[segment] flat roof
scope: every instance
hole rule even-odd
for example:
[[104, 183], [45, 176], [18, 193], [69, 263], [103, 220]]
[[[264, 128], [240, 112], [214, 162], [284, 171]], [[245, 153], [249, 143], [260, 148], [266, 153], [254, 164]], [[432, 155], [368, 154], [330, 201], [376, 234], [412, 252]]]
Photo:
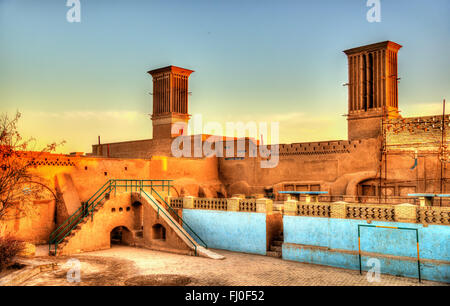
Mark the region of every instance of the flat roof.
[[184, 68], [176, 66], [171, 65], [169, 66], [168, 66], [151, 70], [146, 73], [148, 73], [152, 75], [164, 72], [174, 72], [183, 74], [188, 75], [195, 71]]
[[442, 194], [426, 193], [415, 193], [411, 194], [408, 194], [408, 196], [417, 197], [450, 197], [450, 194]]
[[308, 194], [313, 195], [326, 194], [329, 192], [327, 191], [280, 191], [277, 193], [284, 194]]
[[374, 51], [382, 49], [387, 49], [387, 48], [398, 51], [402, 47], [401, 45], [394, 42], [387, 40], [389, 41], [385, 41], [366, 45], [353, 48], [342, 51], [347, 54], [347, 55], [357, 53], [364, 51]]

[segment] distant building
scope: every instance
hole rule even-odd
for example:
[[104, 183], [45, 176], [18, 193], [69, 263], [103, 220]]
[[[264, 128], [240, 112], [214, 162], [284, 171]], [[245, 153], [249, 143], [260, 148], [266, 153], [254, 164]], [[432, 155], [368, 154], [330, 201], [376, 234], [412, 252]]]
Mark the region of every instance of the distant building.
[[[250, 157], [251, 146], [259, 146], [258, 140], [246, 139], [246, 156], [241, 158], [212, 157], [217, 159], [217, 169], [220, 180], [228, 194], [276, 194], [280, 190], [323, 190], [329, 192], [328, 199], [338, 196], [358, 197], [363, 202], [377, 201], [380, 196], [406, 197], [409, 192], [442, 192], [449, 190], [446, 178], [446, 156], [445, 145], [448, 138], [442, 128], [442, 116], [402, 118], [398, 108], [398, 83], [397, 54], [402, 45], [389, 41], [354, 48], [344, 51], [348, 59], [349, 78], [348, 83], [348, 140], [339, 140], [304, 143], [279, 144], [280, 161], [277, 167], [268, 169], [259, 167], [260, 156]], [[181, 128], [173, 128], [176, 124], [189, 122], [188, 103], [188, 79], [193, 71], [175, 66], [169, 66], [147, 72], [153, 76], [153, 139], [93, 145], [92, 156], [115, 158], [149, 158], [162, 155], [171, 156], [171, 145], [174, 138], [186, 132]], [[210, 135], [197, 135], [203, 142]], [[238, 139], [224, 138], [224, 144]], [[444, 131], [450, 119], [445, 116]], [[190, 135], [191, 139], [193, 144], [195, 136]]]

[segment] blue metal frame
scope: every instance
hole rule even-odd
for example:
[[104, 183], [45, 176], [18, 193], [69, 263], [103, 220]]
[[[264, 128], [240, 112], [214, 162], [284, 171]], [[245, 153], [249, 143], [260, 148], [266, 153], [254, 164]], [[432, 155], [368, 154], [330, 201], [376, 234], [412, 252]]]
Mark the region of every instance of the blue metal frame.
[[277, 193], [284, 194], [304, 194], [313, 195], [328, 194], [328, 191], [280, 191]]

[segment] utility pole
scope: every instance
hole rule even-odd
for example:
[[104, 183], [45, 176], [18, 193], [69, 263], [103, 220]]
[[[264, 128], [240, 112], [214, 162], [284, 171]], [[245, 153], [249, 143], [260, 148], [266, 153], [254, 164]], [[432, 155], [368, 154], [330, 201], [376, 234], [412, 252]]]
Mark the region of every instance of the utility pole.
[[385, 167], [384, 183], [385, 187], [385, 205], [387, 202], [387, 141], [386, 137], [387, 139], [386, 125], [385, 127], [386, 121], [385, 124], [383, 126], [383, 148]]
[[[443, 113], [441, 127], [441, 133], [440, 160], [440, 171], [441, 169], [440, 178], [440, 193], [442, 194], [444, 190], [444, 165], [446, 157], [445, 154], [446, 154], [445, 135], [446, 124], [445, 117], [445, 98], [443, 101]], [[440, 197], [440, 206], [442, 206], [442, 197]]]
[[[382, 192], [382, 174], [383, 162], [383, 158], [385, 147], [385, 131], [384, 133], [385, 125], [385, 115], [386, 111], [385, 110], [385, 105], [382, 109], [381, 131], [381, 137], [382, 137], [380, 145], [380, 156], [379, 177], [379, 189], [378, 187], [379, 204], [381, 204]], [[386, 171], [385, 173], [385, 180], [386, 178]], [[385, 196], [386, 194], [386, 187], [385, 189]]]

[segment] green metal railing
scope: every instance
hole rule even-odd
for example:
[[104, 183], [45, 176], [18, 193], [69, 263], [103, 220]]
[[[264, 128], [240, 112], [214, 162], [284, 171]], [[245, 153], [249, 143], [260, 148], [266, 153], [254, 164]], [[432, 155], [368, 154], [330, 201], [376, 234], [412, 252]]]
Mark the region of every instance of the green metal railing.
[[[194, 255], [197, 256], [197, 246], [195, 242], [190, 239], [190, 238], [177, 223], [173, 221], [173, 218], [166, 213], [165, 209], [161, 208], [157, 200], [154, 200], [154, 198], [149, 196], [142, 188], [141, 191], [151, 202], [152, 202], [156, 205], [158, 209], [157, 214], [158, 212], [159, 215], [160, 211], [170, 220], [172, 224], [176, 226], [179, 231], [186, 237], [193, 246], [194, 248]], [[194, 231], [193, 233], [199, 238], [200, 238]], [[204, 243], [201, 239], [200, 240]], [[179, 218], [178, 214], [177, 215]], [[206, 248], [206, 243], [205, 246]]]
[[110, 195], [112, 188], [111, 180], [109, 180], [93, 195], [85, 202], [70, 216], [54, 231], [50, 234], [49, 241], [49, 253], [51, 250], [51, 246], [54, 245], [55, 253], [56, 255], [58, 244], [62, 242], [80, 222], [90, 215], [89, 214], [93, 215], [93, 211], [98, 204], [106, 197], [106, 194]]
[[116, 193], [118, 188], [124, 188], [126, 193], [128, 191], [145, 192], [143, 188], [150, 188], [151, 193], [156, 193], [164, 202], [171, 211], [175, 213], [178, 218], [181, 219], [183, 224], [184, 224], [204, 243], [197, 234], [193, 231], [161, 196], [156, 190], [157, 187], [162, 188], [163, 192], [167, 188], [168, 195], [170, 195], [171, 181], [173, 180], [145, 180], [123, 179], [110, 179], [85, 202], [82, 202], [82, 205], [56, 229], [49, 235], [49, 253], [51, 249], [54, 245], [54, 251], [56, 256], [58, 246], [78, 225], [90, 215], [93, 220], [94, 209], [105, 199], [108, 199], [113, 190], [116, 195]]
[[185, 222], [184, 221], [181, 216], [178, 215], [178, 214], [164, 199], [154, 188], [151, 188], [151, 194], [156, 193], [161, 200], [165, 203], [169, 211], [170, 211], [175, 214], [179, 221], [180, 219], [182, 223], [183, 226], [183, 224], [189, 229], [191, 233], [195, 235], [202, 244], [207, 248], [207, 245], [189, 225]]

